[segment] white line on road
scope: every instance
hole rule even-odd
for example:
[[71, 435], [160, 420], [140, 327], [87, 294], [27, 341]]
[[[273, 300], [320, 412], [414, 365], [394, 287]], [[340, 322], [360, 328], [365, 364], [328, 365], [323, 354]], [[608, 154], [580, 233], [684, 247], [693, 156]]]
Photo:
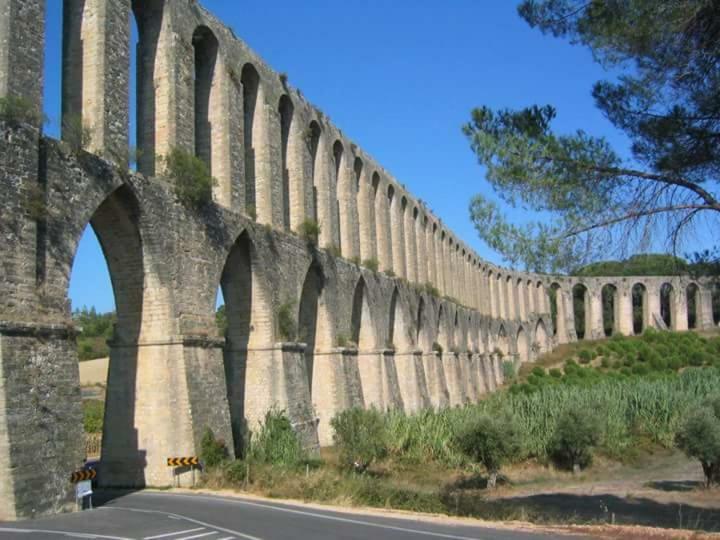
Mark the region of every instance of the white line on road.
[[[433, 532], [371, 522], [317, 513], [252, 502], [244, 500], [219, 497], [209, 497], [197, 495], [169, 494], [159, 494], [147, 492], [142, 494], [142, 496], [156, 496], [160, 495], [165, 496], [207, 500], [216, 502], [220, 501], [261, 508], [322, 519], [364, 526], [409, 533], [410, 534], [427, 536], [439, 538], [445, 538], [453, 540], [480, 540], [480, 537], [473, 537], [459, 536], [450, 534]], [[392, 516], [387, 519], [397, 519]]]
[[193, 540], [199, 538], [207, 537], [208, 536], [216, 535], [219, 533], [216, 531], [210, 531], [212, 532], [204, 533], [192, 536], [181, 538], [177, 540]]
[[200, 531], [205, 530], [204, 526], [199, 528], [191, 529], [180, 531], [172, 532], [143, 538], [145, 540], [155, 540], [172, 536], [191, 533]]
[[118, 537], [95, 534], [87, 533], [64, 531], [51, 530], [31, 529], [0, 528], [0, 532], [8, 532], [28, 534], [34, 533], [51, 534], [77, 538], [82, 538], [112, 540], [134, 540], [126, 537]]
[[[170, 518], [181, 519], [205, 527], [209, 527], [228, 534], [234, 535], [247, 540], [264, 540], [261, 538], [245, 534], [229, 529], [197, 520], [183, 515], [152, 510], [147, 510], [115, 506], [104, 506], [103, 509], [108, 510], [119, 510], [159, 515], [163, 515]], [[129, 540], [127, 539], [119, 539], [122, 540]]]

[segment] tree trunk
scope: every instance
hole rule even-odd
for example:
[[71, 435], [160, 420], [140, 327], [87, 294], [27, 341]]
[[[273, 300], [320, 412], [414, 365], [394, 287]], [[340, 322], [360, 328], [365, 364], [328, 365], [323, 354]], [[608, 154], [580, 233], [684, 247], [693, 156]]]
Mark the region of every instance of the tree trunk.
[[573, 475], [578, 475], [581, 471], [580, 465], [577, 463], [573, 463], [573, 470], [572, 468]]
[[716, 483], [720, 483], [720, 467], [718, 464], [705, 462], [701, 462], [703, 470], [705, 476], [705, 480], [706, 488], [710, 488]]
[[489, 472], [487, 487], [489, 489], [493, 489], [496, 487], [497, 477], [497, 471], [491, 471], [493, 472]]

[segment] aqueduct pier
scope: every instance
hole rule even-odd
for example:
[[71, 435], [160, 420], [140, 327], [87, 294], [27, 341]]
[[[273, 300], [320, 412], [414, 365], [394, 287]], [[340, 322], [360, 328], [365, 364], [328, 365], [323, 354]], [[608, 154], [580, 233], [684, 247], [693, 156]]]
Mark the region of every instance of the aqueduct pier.
[[[0, 130], [0, 519], [15, 519], [68, 509], [73, 496], [68, 474], [83, 464], [82, 412], [76, 343], [68, 296], [69, 277], [80, 237], [90, 223], [106, 256], [118, 315], [110, 355], [100, 483], [109, 486], [170, 485], [167, 457], [197, 454], [202, 433], [209, 427], [238, 454], [246, 436], [271, 408], [285, 409], [305, 444], [311, 448], [331, 443], [330, 418], [350, 406], [416, 409], [471, 403], [502, 383], [501, 359], [510, 356], [524, 362], [558, 344], [578, 339], [573, 297], [584, 305], [583, 337], [595, 339], [611, 332], [634, 334], [649, 326], [677, 329], [713, 327], [712, 282], [685, 277], [581, 278], [518, 273], [484, 262], [399, 183], [209, 13], [192, 0], [65, 0], [63, 22], [63, 142], [46, 137], [26, 118], [4, 118]], [[42, 109], [45, 0], [0, 0], [0, 96]], [[163, 158], [175, 147], [204, 159], [217, 181], [211, 204], [193, 208], [181, 203], [164, 171]], [[131, 53], [137, 55], [137, 141], [142, 152], [136, 172], [127, 171]], [[217, 287], [222, 287], [229, 322], [226, 335], [220, 337], [214, 320]], [[298, 234], [307, 219], [321, 225], [317, 246]], [[90, 132], [81, 149], [71, 141], [76, 117]], [[131, 21], [138, 27], [138, 47], [131, 46]], [[603, 307], [603, 295], [612, 299], [611, 321]]]

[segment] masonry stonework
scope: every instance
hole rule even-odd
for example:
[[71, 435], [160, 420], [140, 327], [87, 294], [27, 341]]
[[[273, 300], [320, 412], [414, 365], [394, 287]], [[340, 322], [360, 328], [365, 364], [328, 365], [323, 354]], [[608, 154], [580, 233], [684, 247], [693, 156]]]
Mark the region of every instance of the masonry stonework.
[[[89, 224], [98, 236], [109, 268], [118, 318], [112, 339], [99, 482], [107, 487], [167, 486], [173, 481], [166, 457], [197, 454], [206, 429], [228, 442], [230, 453], [240, 455], [247, 438], [271, 409], [285, 410], [308, 451], [332, 443], [331, 418], [349, 406], [414, 411], [472, 403], [502, 385], [502, 360], [527, 361], [563, 342], [615, 333], [632, 334], [649, 327], [677, 329], [713, 327], [712, 282], [684, 277], [592, 278], [534, 275], [500, 268], [482, 260], [388, 173], [195, 0], [65, 0], [63, 22], [63, 142], [45, 137], [36, 127], [5, 119], [0, 125], [0, 519], [18, 519], [68, 510], [73, 502], [69, 474], [84, 463], [77, 350], [68, 292], [72, 265], [82, 233]], [[44, 0], [0, 0], [0, 98], [21, 98], [41, 111], [45, 5]], [[182, 205], [164, 171], [164, 158], [174, 147], [197, 155], [217, 179], [212, 203], [198, 208]], [[128, 171], [130, 17], [137, 21], [138, 172]], [[227, 332], [220, 336], [214, 319], [217, 288], [222, 289], [228, 320]], [[321, 227], [317, 246], [300, 234], [309, 219]], [[612, 322], [604, 321], [603, 298], [613, 298]], [[294, 319], [295, 335], [280, 326], [281, 313]], [[77, 126], [85, 127], [91, 136], [78, 149]], [[578, 327], [574, 309], [583, 304], [585, 325]], [[642, 311], [640, 328], [632, 314]]]

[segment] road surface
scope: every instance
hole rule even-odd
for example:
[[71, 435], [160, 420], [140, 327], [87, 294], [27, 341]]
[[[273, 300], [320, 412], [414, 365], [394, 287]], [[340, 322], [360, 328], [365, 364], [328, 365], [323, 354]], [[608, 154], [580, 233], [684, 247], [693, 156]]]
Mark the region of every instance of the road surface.
[[136, 492], [119, 496], [92, 510], [14, 523], [0, 522], [0, 539], [48, 539], [71, 538], [121, 540], [319, 540], [341, 539], [404, 540], [416, 539], [423, 540], [447, 539], [452, 540], [530, 540], [558, 537], [554, 535], [468, 525], [422, 521], [412, 519], [339, 512], [252, 499], [234, 498], [195, 494], [182, 494], [155, 492]]

